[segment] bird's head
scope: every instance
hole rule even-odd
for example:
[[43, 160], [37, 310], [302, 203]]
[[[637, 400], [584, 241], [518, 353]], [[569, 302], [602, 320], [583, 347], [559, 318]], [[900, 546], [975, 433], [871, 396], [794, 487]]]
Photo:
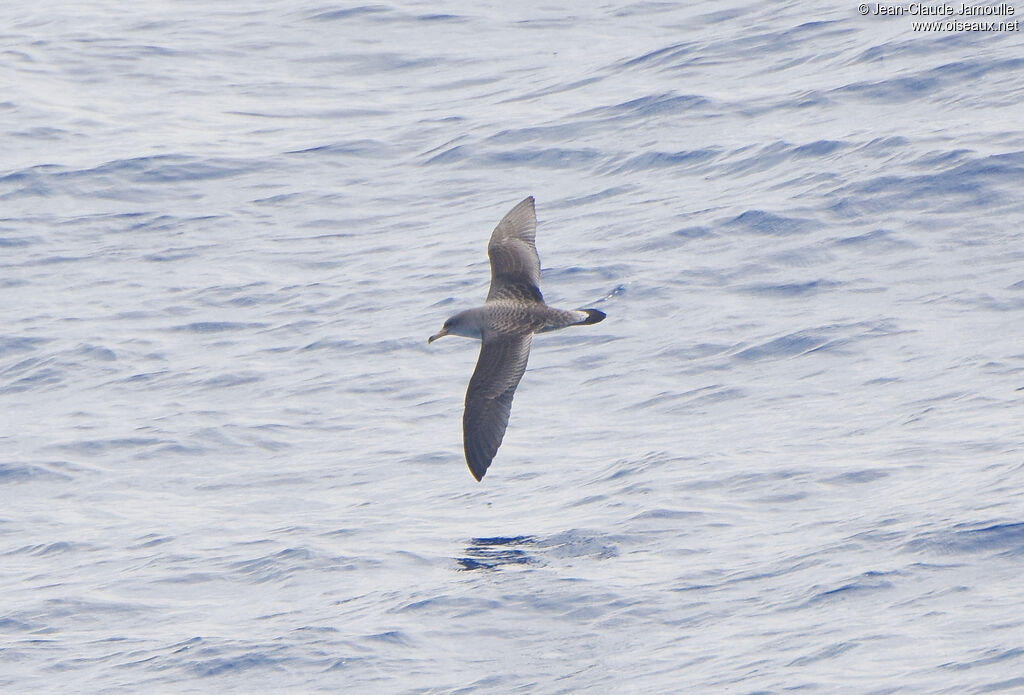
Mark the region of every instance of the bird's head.
[[471, 309], [457, 313], [445, 321], [441, 330], [428, 339], [428, 343], [431, 343], [437, 339], [447, 335], [453, 335], [480, 339], [482, 336], [481, 325], [482, 317], [479, 310], [475, 309]]

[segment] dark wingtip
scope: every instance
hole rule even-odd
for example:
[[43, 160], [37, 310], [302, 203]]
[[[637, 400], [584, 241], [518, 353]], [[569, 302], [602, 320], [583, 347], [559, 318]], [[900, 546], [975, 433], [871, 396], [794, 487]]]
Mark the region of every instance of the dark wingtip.
[[488, 465], [474, 465], [474, 463], [467, 461], [471, 473], [478, 483], [481, 481], [486, 473]]
[[606, 314], [600, 310], [592, 309], [581, 309], [588, 314], [587, 318], [578, 325], [588, 325], [598, 323], [606, 318]]
[[465, 458], [470, 471], [473, 476], [478, 482], [482, 480], [493, 459], [493, 455], [489, 457], [482, 451], [467, 442], [464, 447], [465, 451]]

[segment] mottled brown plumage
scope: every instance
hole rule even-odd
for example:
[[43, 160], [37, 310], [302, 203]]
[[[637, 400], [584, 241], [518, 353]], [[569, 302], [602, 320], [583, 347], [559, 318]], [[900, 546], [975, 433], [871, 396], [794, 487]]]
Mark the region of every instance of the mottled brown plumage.
[[460, 312], [447, 320], [441, 331], [430, 338], [428, 343], [448, 334], [481, 339], [482, 343], [476, 367], [467, 390], [463, 423], [465, 456], [471, 472], [478, 481], [482, 479], [502, 442], [507, 425], [514, 393], [525, 371], [533, 335], [570, 326], [597, 323], [605, 318], [605, 314], [595, 309], [561, 310], [545, 305], [540, 289], [540, 262], [535, 246], [536, 221], [533, 196], [525, 199], [509, 211], [493, 231], [488, 246], [491, 269], [491, 287], [484, 305]]

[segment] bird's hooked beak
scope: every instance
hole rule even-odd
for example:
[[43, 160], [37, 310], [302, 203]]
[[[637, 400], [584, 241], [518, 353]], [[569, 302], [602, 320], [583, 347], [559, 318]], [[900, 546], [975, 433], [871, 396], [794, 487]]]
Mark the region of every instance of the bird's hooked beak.
[[428, 345], [437, 339], [449, 334], [447, 328], [442, 328], [438, 333], [432, 336], [428, 340]]

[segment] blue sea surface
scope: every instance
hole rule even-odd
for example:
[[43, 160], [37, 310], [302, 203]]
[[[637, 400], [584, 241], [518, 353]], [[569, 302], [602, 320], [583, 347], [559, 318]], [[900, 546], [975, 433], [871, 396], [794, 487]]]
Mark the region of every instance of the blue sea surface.
[[[855, 2], [541, 3], [115, 2], [6, 3], [0, 11], [5, 85], [0, 101], [0, 685], [2, 693], [977, 693], [1024, 692], [1024, 72], [1020, 31], [914, 31], [911, 17], [861, 16]], [[536, 195], [544, 296], [553, 306], [601, 308], [607, 321], [537, 337], [500, 453], [481, 484], [472, 479], [462, 456], [461, 408], [479, 346], [461, 338], [426, 343], [450, 313], [482, 302], [490, 279], [485, 242], [501, 215], [527, 195]]]

